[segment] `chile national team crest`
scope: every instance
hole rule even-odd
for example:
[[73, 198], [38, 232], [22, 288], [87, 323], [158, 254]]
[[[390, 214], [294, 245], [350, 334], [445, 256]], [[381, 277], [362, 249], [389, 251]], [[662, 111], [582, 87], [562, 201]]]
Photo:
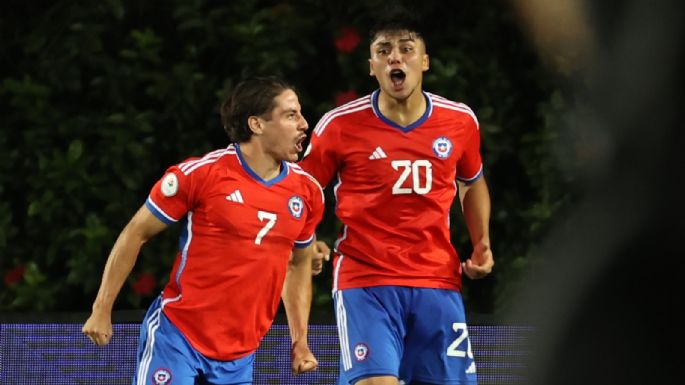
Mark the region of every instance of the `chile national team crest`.
[[363, 343], [359, 343], [355, 346], [354, 351], [355, 359], [359, 362], [365, 361], [368, 357], [369, 353], [369, 349], [367, 345]]
[[292, 196], [288, 201], [288, 208], [292, 216], [297, 219], [300, 219], [304, 210], [304, 205], [303, 200], [301, 197], [297, 196]]
[[438, 138], [433, 141], [432, 148], [434, 152], [438, 157], [443, 159], [449, 157], [453, 149], [452, 142], [448, 138], [443, 136]]
[[152, 378], [155, 385], [170, 385], [172, 376], [169, 370], [165, 369], [157, 369], [153, 374]]

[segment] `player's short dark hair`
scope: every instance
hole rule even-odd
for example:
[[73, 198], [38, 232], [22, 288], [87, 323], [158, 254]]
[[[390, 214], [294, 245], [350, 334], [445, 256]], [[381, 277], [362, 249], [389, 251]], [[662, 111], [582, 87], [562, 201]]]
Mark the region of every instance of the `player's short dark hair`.
[[377, 16], [374, 23], [369, 31], [369, 44], [376, 40], [379, 34], [386, 32], [391, 32], [408, 31], [414, 34], [425, 42], [424, 35], [424, 27], [422, 22], [416, 12], [410, 12], [408, 9], [396, 4], [394, 4], [380, 11]]
[[275, 98], [286, 90], [295, 90], [292, 86], [277, 77], [256, 77], [242, 81], [235, 86], [221, 108], [221, 118], [223, 126], [231, 142], [240, 143], [249, 141], [253, 133], [248, 124], [248, 119], [252, 116], [259, 116], [268, 120], [272, 111], [276, 106]]

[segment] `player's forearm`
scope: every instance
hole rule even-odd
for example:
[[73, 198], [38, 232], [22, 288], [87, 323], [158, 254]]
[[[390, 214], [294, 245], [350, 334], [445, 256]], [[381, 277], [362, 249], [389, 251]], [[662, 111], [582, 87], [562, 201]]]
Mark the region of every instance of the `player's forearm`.
[[97, 295], [93, 305], [93, 311], [102, 311], [111, 312], [114, 302], [126, 279], [132, 270], [137, 258], [137, 256], [144, 241], [141, 237], [133, 234], [128, 225], [119, 236], [112, 249], [109, 256], [104, 270], [101, 284]]
[[307, 258], [298, 257], [296, 253], [292, 259], [289, 266], [284, 285], [282, 297], [288, 321], [291, 338], [293, 343], [300, 340], [306, 341], [307, 335], [308, 320], [310, 311], [312, 295], [311, 272], [311, 255]]
[[473, 245], [480, 243], [490, 246], [489, 228], [489, 224], [491, 209], [491, 203], [487, 184], [482, 176], [479, 180], [470, 185], [464, 194], [461, 202], [466, 225]]

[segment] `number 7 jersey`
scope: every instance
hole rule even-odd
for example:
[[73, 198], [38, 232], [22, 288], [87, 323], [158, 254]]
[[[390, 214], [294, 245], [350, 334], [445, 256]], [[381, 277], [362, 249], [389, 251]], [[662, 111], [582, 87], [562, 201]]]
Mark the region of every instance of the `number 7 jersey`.
[[266, 182], [254, 173], [243, 159], [238, 145], [231, 145], [226, 148], [209, 153], [201, 158], [192, 158], [170, 168], [151, 190], [146, 206], [157, 218], [168, 224], [182, 221], [179, 248], [168, 283], [163, 290], [162, 304], [164, 313], [197, 351], [210, 358], [224, 361], [237, 359], [254, 352], [271, 325], [277, 311], [292, 247], [307, 247], [314, 239], [314, 232], [323, 214], [323, 193], [319, 184], [296, 164], [282, 162], [280, 175]]
[[371, 94], [332, 110], [323, 116], [315, 128], [310, 144], [300, 165], [324, 186], [335, 178], [336, 213], [343, 225], [336, 243], [334, 265], [334, 290], [385, 285], [450, 289], [459, 291], [461, 287], [461, 268], [458, 256], [450, 241], [449, 212], [457, 192], [456, 179], [470, 184], [482, 175], [479, 128], [475, 115], [468, 106], [425, 92], [426, 110], [422, 117], [410, 126], [402, 127], [383, 116], [378, 107], [378, 90]]

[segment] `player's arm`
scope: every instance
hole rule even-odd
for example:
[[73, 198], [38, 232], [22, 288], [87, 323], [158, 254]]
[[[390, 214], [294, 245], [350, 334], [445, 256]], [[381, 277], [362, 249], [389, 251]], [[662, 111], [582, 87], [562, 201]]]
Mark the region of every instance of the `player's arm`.
[[472, 256], [462, 264], [463, 271], [469, 278], [473, 279], [482, 278], [491, 272], [494, 265], [494, 260], [491, 248], [489, 232], [489, 223], [491, 208], [490, 198], [487, 184], [484, 177], [481, 177], [472, 183], [468, 184], [459, 182], [459, 197], [466, 225], [469, 233], [473, 248]]
[[99, 290], [92, 307], [92, 313], [81, 330], [97, 345], [105, 345], [110, 341], [112, 334], [111, 314], [114, 302], [126, 279], [134, 266], [142, 245], [156, 234], [168, 226], [155, 217], [146, 207], [142, 206], [121, 232], [112, 249], [107, 260]]
[[312, 286], [311, 282], [312, 268], [312, 256], [314, 252], [314, 242], [303, 248], [294, 248], [292, 257], [289, 264], [283, 289], [282, 298], [287, 317], [292, 342], [291, 357], [292, 372], [298, 374], [314, 370], [318, 367], [318, 362], [309, 349], [307, 338], [308, 321], [312, 296]]

